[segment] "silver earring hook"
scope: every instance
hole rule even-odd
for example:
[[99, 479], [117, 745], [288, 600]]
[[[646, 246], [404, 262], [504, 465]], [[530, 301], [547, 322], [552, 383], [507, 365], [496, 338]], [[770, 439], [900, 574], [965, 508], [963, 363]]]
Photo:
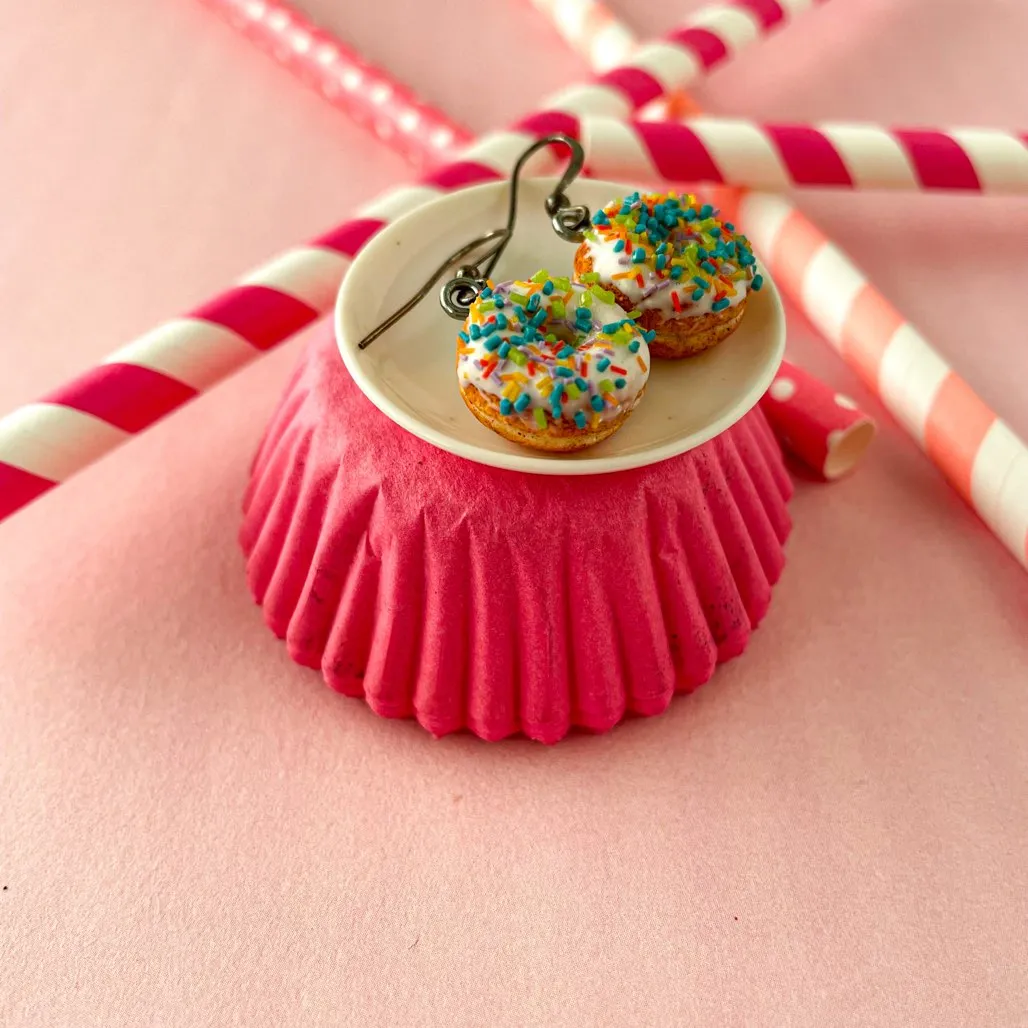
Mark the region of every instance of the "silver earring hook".
[[[481, 259], [487, 259], [506, 242], [507, 229], [498, 229], [489, 232], [465, 245], [447, 257], [415, 295], [359, 342], [358, 349], [363, 350], [412, 310], [431, 290], [436, 283], [453, 265], [458, 264], [476, 250], [494, 240], [502, 238], [502, 242], [491, 248]], [[457, 275], [443, 286], [441, 302], [451, 317], [466, 318], [466, 314], [451, 313], [446, 303], [451, 303], [455, 310], [459, 309], [455, 304], [467, 299], [468, 308], [486, 284], [476, 265], [465, 265], [457, 268]]]
[[535, 153], [544, 147], [557, 144], [570, 150], [570, 160], [555, 188], [545, 200], [545, 210], [557, 235], [568, 242], [582, 242], [592, 214], [587, 206], [571, 205], [565, 191], [580, 173], [584, 165], [584, 149], [576, 139], [560, 132], [539, 138], [520, 155], [511, 172], [507, 227], [487, 233], [457, 250], [446, 259], [413, 297], [358, 343], [358, 349], [363, 350], [413, 309], [428, 293], [447, 270], [484, 245], [495, 240], [500, 240], [474, 263], [459, 266], [454, 277], [446, 282], [440, 292], [440, 303], [446, 313], [456, 320], [464, 320], [475, 300], [482, 292], [513, 235], [517, 220], [520, 178], [523, 167]]
[[556, 133], [541, 138], [533, 143], [522, 153], [513, 167], [510, 179], [510, 193], [507, 226], [507, 237], [484, 269], [484, 277], [489, 278], [511, 238], [516, 227], [521, 172], [529, 159], [537, 152], [545, 147], [556, 144], [565, 146], [570, 152], [571, 158], [560, 180], [545, 202], [545, 210], [551, 217], [551, 224], [558, 236], [569, 242], [581, 242], [590, 222], [590, 210], [583, 206], [571, 206], [565, 191], [580, 173], [584, 164], [585, 153], [580, 143], [574, 138], [561, 133]]

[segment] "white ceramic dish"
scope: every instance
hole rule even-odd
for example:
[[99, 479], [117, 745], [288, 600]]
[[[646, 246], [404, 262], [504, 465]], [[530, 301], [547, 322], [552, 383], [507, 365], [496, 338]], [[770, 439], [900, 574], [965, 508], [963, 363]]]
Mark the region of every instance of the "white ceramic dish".
[[[754, 406], [771, 383], [784, 353], [786, 319], [777, 290], [765, 272], [765, 288], [751, 295], [743, 321], [733, 335], [705, 354], [682, 361], [654, 361], [644, 399], [619, 432], [599, 445], [569, 455], [543, 454], [513, 444], [481, 425], [467, 409], [459, 393], [455, 367], [456, 334], [461, 326], [440, 309], [437, 287], [419, 306], [362, 352], [358, 342], [420, 288], [431, 271], [462, 244], [505, 223], [508, 189], [506, 181], [455, 192], [435, 200], [386, 227], [360, 254], [349, 271], [336, 301], [335, 324], [339, 349], [351, 376], [376, 407], [405, 429], [440, 448], [479, 463], [536, 474], [596, 474], [628, 469], [660, 461], [692, 449], [728, 428]], [[493, 279], [527, 278], [543, 266], [555, 275], [570, 275], [575, 246], [561, 240], [553, 231], [542, 205], [555, 180], [545, 177], [521, 182], [518, 228], [494, 275]], [[569, 191], [571, 201], [596, 208], [635, 187], [594, 180], [577, 180]]]

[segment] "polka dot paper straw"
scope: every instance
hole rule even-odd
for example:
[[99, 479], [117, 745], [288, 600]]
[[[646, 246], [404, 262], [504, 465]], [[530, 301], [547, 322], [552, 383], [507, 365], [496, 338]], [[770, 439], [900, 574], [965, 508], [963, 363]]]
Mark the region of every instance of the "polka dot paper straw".
[[996, 129], [906, 129], [854, 123], [808, 125], [786, 124], [761, 124], [739, 119], [692, 117], [682, 123], [667, 121], [623, 121], [598, 117], [585, 119], [582, 126], [589, 165], [596, 176], [642, 181], [711, 182], [775, 191], [801, 186], [819, 186], [851, 189], [942, 190], [1016, 194], [1028, 194], [1028, 135]]
[[835, 349], [854, 368], [962, 496], [1022, 564], [1028, 568], [1028, 448], [952, 368], [931, 345], [827, 238], [783, 199], [750, 193], [741, 200], [738, 217], [781, 288], [792, 297]]
[[796, 365], [784, 361], [762, 402], [762, 408], [783, 447], [810, 471], [826, 480], [834, 480], [851, 472], [859, 463], [875, 435], [874, 422], [860, 410], [852, 399], [832, 389]]
[[313, 24], [305, 15], [281, 0], [200, 0], [219, 13], [276, 60], [385, 143], [419, 166], [448, 159], [473, 139], [472, 135], [434, 108], [418, 99], [407, 87], [366, 62], [333, 35]]
[[810, 0], [730, 0], [704, 8], [662, 40], [636, 49], [631, 62], [606, 73], [593, 83], [571, 88], [549, 99], [547, 106], [506, 131], [485, 135], [464, 152], [461, 160], [444, 166], [417, 184], [390, 191], [364, 209], [359, 216], [303, 245], [281, 254], [211, 301], [131, 342], [99, 365], [42, 399], [0, 419], [0, 519], [6, 517], [258, 356], [291, 336], [329, 310], [352, 257], [381, 227], [445, 192], [507, 177], [514, 162], [531, 141], [557, 130], [578, 136], [580, 116], [588, 113], [623, 117], [696, 79], [747, 44], [785, 24], [788, 12], [808, 6]]

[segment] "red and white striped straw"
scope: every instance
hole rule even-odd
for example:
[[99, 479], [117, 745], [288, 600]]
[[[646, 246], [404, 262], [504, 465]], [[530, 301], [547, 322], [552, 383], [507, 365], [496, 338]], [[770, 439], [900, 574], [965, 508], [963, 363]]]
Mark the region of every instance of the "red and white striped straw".
[[433, 107], [417, 98], [410, 89], [368, 63], [333, 35], [310, 21], [304, 14], [282, 0], [200, 0], [219, 13], [269, 55], [363, 127], [418, 166], [446, 161], [473, 140], [473, 135]]
[[708, 182], [772, 191], [811, 186], [864, 189], [968, 191], [995, 194], [1028, 194], [1028, 134], [992, 129], [928, 129], [888, 128], [861, 123], [762, 124], [740, 119], [692, 117], [684, 121], [619, 120], [600, 116], [582, 119], [582, 139], [591, 171], [598, 176], [641, 181]]
[[[786, 198], [767, 193], [741, 191], [736, 219], [752, 240], [779, 285], [863, 379], [936, 464], [951, 483], [1022, 565], [1028, 568], [1028, 446], [994, 413], [918, 331], [908, 323], [842, 252]], [[599, 0], [549, 0], [543, 7], [585, 6], [600, 25], [616, 19]], [[565, 36], [571, 46], [579, 46], [575, 36]], [[590, 57], [587, 44], [578, 51]]]
[[303, 245], [281, 254], [214, 299], [140, 337], [68, 384], [0, 420], [0, 519], [4, 518], [327, 312], [353, 256], [383, 225], [447, 191], [506, 177], [515, 160], [532, 140], [557, 130], [577, 135], [580, 115], [595, 113], [621, 117], [693, 81], [745, 45], [785, 24], [790, 14], [808, 7], [817, 0], [730, 0], [705, 8], [661, 41], [638, 48], [632, 60], [586, 85], [573, 87], [548, 100], [546, 109], [527, 117], [510, 130], [487, 135], [470, 147], [459, 161], [445, 166], [415, 185], [396, 188], [363, 209], [359, 216]]

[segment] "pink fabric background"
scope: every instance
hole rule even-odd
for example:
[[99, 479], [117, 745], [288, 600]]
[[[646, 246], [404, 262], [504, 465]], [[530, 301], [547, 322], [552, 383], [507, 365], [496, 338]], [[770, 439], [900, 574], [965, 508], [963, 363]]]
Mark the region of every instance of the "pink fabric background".
[[[787, 571], [749, 652], [664, 716], [547, 749], [524, 741], [490, 746], [464, 736], [436, 742], [413, 724], [384, 722], [290, 663], [248, 597], [235, 538], [248, 460], [297, 350], [294, 343], [0, 528], [0, 1001], [4, 1025], [526, 1025], [531, 1024], [1024, 1025], [1028, 1006], [1028, 579], [800, 317], [791, 317], [791, 354], [881, 417], [883, 432], [865, 469], [842, 485], [798, 487]], [[331, 224], [405, 169], [190, 0], [0, 1], [7, 30], [0, 38], [0, 409], [29, 398], [289, 243]], [[1025, 125], [1028, 9], [1014, 2], [938, 0], [838, 0], [715, 77], [701, 92], [710, 109], [777, 118], [860, 117], [903, 122]], [[1017, 429], [1028, 434], [1023, 288], [1028, 267], [1028, 207], [1024, 201], [821, 197], [803, 203]], [[518, 0], [427, 2], [414, 18], [408, 0], [308, 0], [327, 23], [479, 130], [513, 115], [585, 69]], [[472, 89], [453, 24], [473, 25], [501, 44]], [[674, 0], [617, 3], [639, 29], [657, 32], [694, 5]]]

